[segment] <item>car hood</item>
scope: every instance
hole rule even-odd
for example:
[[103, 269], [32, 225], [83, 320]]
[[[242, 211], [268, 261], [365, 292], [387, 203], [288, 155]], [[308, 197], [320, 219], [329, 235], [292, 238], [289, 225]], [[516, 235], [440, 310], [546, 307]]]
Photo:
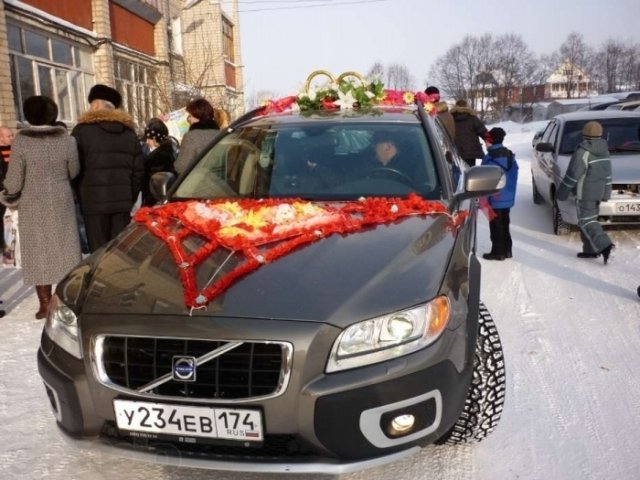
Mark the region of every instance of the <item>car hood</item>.
[[[614, 184], [640, 184], [640, 153], [620, 152], [611, 152], [610, 155], [612, 167], [612, 180]], [[564, 172], [568, 165], [572, 155], [561, 155], [559, 164]]]
[[[68, 277], [69, 289], [63, 285], [58, 291], [74, 292], [73, 283], [84, 286], [76, 288], [78, 309], [83, 314], [142, 314], [211, 316], [319, 321], [340, 325], [350, 324], [356, 319], [369, 318], [415, 305], [433, 298], [440, 288], [453, 246], [456, 231], [447, 215], [438, 214], [418, 217], [409, 217], [387, 225], [380, 225], [347, 235], [335, 234], [291, 252], [235, 281], [220, 295], [213, 299], [205, 309], [190, 309], [186, 307], [178, 268], [165, 244], [141, 225], [132, 225], [102, 252], [98, 252]], [[235, 253], [228, 261], [229, 251], [222, 251], [211, 256], [197, 268], [198, 285], [202, 288], [217, 271], [219, 276], [237, 265], [243, 257]]]

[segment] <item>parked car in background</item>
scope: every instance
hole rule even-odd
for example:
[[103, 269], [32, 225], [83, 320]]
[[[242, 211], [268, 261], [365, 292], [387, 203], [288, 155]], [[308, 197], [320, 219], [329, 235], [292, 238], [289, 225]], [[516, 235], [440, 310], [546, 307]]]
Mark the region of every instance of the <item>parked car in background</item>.
[[[505, 183], [501, 168], [486, 166], [466, 168], [439, 119], [428, 115], [421, 105], [303, 111], [286, 110], [279, 102], [276, 111], [257, 110], [224, 130], [174, 184], [170, 173], [155, 174], [151, 187], [164, 204], [136, 212], [135, 220], [118, 238], [85, 260], [57, 286], [38, 352], [38, 366], [58, 424], [73, 437], [89, 441], [89, 447], [122, 448], [161, 463], [228, 470], [340, 473], [396, 460], [434, 442], [454, 444], [481, 440], [498, 425], [505, 393], [505, 372], [500, 339], [490, 315], [480, 302], [480, 263], [476, 255], [477, 198], [497, 192]], [[396, 148], [400, 156], [389, 163], [377, 162]]]
[[608, 101], [600, 103], [594, 103], [581, 108], [579, 111], [597, 110], [604, 110], [610, 107], [618, 104], [622, 102], [619, 100], [614, 100], [612, 101]]
[[600, 204], [599, 222], [604, 225], [621, 224], [627, 225], [640, 224], [640, 114], [623, 111], [604, 110], [577, 112], [559, 115], [552, 119], [546, 128], [540, 141], [536, 144], [531, 165], [533, 198], [534, 203], [539, 204], [545, 203], [552, 206], [552, 225], [554, 234], [564, 234], [569, 232], [571, 227], [577, 225], [575, 199], [572, 195], [565, 201], [557, 201], [556, 192], [563, 178], [571, 157], [577, 146], [583, 140], [582, 127], [589, 121], [599, 121], [603, 127], [603, 138], [608, 142], [612, 166], [613, 188], [611, 199]]
[[607, 110], [612, 110], [631, 111], [636, 110], [640, 105], [640, 100], [635, 100], [631, 101], [627, 101], [613, 104], [607, 107]]
[[535, 132], [533, 137], [532, 140], [532, 147], [534, 147], [534, 149], [536, 145], [540, 140], [541, 139], [546, 127], [546, 124], [545, 126], [539, 129]]

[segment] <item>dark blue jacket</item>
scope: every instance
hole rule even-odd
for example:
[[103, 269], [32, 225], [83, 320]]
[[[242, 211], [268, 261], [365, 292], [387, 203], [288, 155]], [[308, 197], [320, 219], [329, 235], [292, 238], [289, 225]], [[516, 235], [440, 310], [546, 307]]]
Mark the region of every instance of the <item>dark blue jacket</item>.
[[515, 154], [501, 144], [494, 144], [489, 147], [487, 155], [482, 159], [482, 165], [496, 165], [502, 168], [506, 177], [506, 183], [505, 187], [495, 194], [489, 197], [489, 203], [492, 208], [497, 209], [504, 209], [513, 207], [515, 200], [518, 172], [518, 166], [515, 158]]

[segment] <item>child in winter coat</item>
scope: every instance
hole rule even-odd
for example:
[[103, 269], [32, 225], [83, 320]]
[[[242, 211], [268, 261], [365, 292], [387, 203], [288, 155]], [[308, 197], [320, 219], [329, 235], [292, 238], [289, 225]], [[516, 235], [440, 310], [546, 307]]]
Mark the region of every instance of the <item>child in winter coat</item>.
[[489, 130], [485, 136], [488, 154], [482, 159], [482, 165], [496, 165], [503, 169], [506, 177], [506, 186], [487, 200], [495, 215], [489, 222], [490, 234], [492, 245], [491, 252], [483, 254], [483, 258], [487, 260], [502, 260], [512, 257], [512, 239], [510, 233], [510, 209], [514, 205], [518, 173], [518, 166], [515, 158], [515, 154], [502, 144], [506, 133], [502, 128], [496, 127]]

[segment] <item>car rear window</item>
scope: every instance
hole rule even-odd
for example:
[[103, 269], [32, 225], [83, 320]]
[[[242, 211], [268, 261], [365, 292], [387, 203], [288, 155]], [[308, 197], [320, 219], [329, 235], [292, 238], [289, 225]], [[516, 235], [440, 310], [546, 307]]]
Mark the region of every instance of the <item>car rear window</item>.
[[[253, 198], [296, 197], [314, 200], [352, 200], [364, 196], [403, 196], [414, 191], [425, 198], [438, 199], [442, 195], [431, 150], [423, 129], [419, 124], [331, 122], [324, 124], [250, 126], [233, 131], [211, 148], [185, 178], [175, 192], [176, 198], [194, 198], [249, 197]], [[389, 163], [384, 166], [376, 153], [376, 144], [392, 142], [397, 152]]]
[[[597, 121], [603, 125], [603, 138], [607, 141], [609, 148], [612, 152], [621, 151], [640, 150], [640, 116], [636, 118], [628, 118], [598, 119]], [[590, 120], [568, 121], [564, 128], [559, 153], [569, 155], [573, 153], [578, 145], [583, 140], [582, 133], [583, 126]]]

